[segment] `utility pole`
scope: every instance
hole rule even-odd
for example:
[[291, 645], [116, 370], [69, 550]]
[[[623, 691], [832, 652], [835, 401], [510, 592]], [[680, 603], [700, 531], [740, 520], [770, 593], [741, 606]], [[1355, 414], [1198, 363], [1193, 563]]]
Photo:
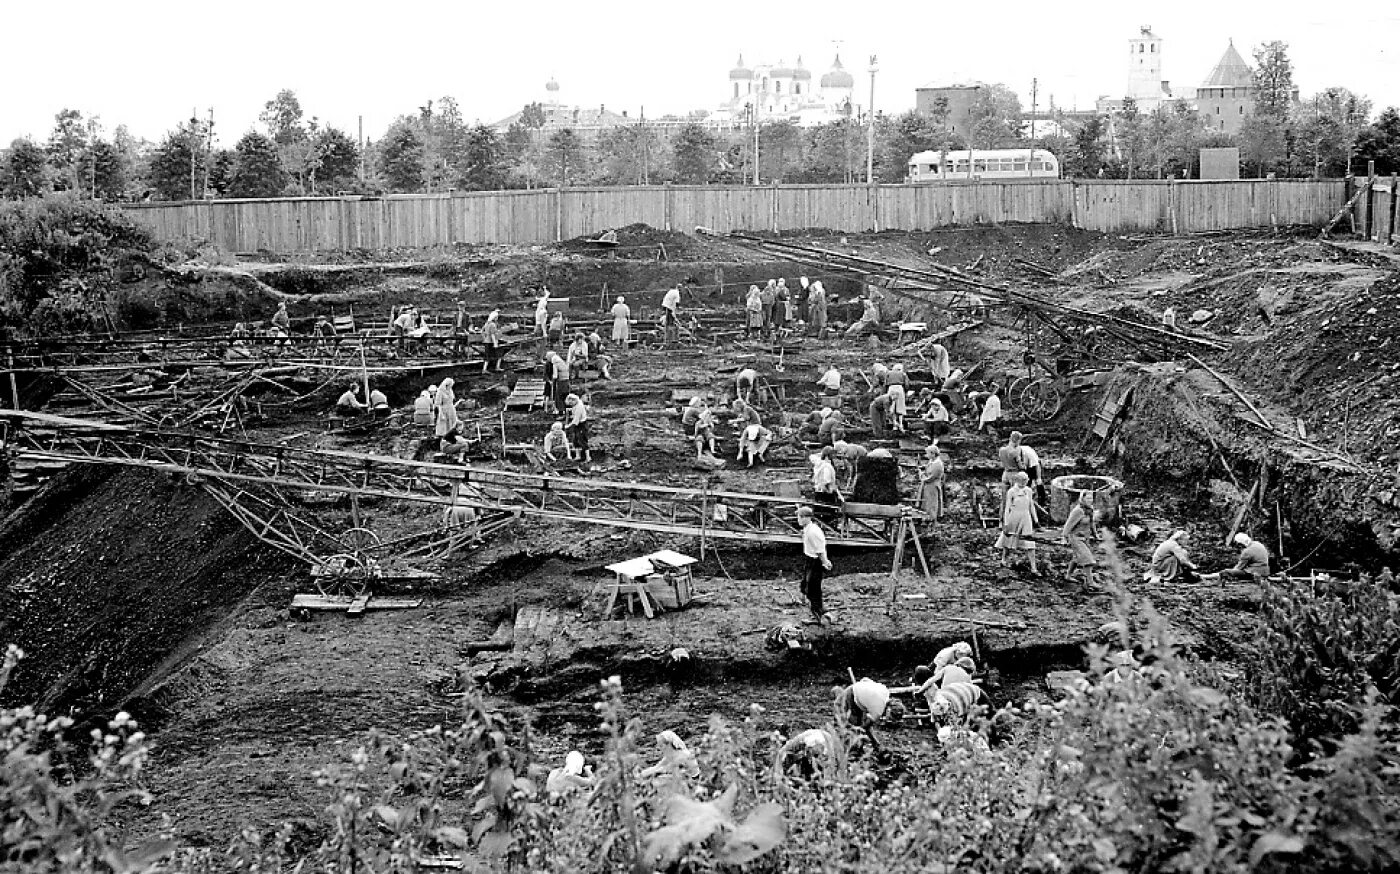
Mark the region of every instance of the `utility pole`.
[[189, 144], [190, 154], [190, 200], [197, 200], [195, 191], [196, 187], [198, 144], [198, 130], [199, 122], [197, 112], [197, 108], [193, 108], [190, 121]]
[[209, 157], [205, 162], [203, 197], [208, 198], [210, 191], [209, 186], [212, 161], [212, 143], [214, 127], [214, 111], [212, 106], [209, 111], [209, 117], [208, 128], [206, 132], [206, 153]]
[[877, 55], [871, 55], [869, 59], [870, 89], [870, 101], [868, 109], [866, 180], [867, 185], [873, 184], [873, 160], [875, 117], [874, 101], [875, 89], [875, 75], [878, 71]]
[[754, 179], [753, 183], [756, 187], [760, 185], [759, 161], [759, 117], [758, 102], [751, 104], [753, 122], [754, 140], [753, 156], [754, 166]]
[[1035, 127], [1037, 106], [1038, 88], [1038, 79], [1033, 77], [1032, 83], [1031, 100], [1031, 113], [1029, 137], [1031, 144], [1031, 150], [1027, 160], [1027, 172], [1028, 176], [1034, 175], [1032, 167], [1035, 144]]

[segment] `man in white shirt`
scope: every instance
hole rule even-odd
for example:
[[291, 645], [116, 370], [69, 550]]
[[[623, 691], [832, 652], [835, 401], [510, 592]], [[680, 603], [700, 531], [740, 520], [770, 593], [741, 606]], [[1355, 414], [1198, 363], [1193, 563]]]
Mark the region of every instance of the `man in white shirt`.
[[664, 332], [666, 345], [674, 344], [678, 338], [680, 292], [678, 287], [672, 287], [664, 295], [661, 302], [663, 312]]
[[840, 391], [841, 381], [841, 374], [834, 364], [831, 364], [819, 380], [817, 380], [817, 384], [822, 386], [826, 395], [838, 395]]
[[827, 555], [827, 548], [825, 534], [814, 520], [814, 512], [811, 507], [803, 506], [797, 510], [798, 521], [801, 526], [804, 558], [804, 571], [801, 584], [801, 592], [808, 601], [816, 623], [821, 624], [826, 620], [822, 599], [822, 583], [825, 571], [830, 570], [832, 565]]

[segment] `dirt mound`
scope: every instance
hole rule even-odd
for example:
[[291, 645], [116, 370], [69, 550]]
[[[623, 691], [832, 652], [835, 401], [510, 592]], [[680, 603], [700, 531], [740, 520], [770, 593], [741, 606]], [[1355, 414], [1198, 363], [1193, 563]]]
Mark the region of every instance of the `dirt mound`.
[[676, 260], [702, 257], [708, 252], [705, 244], [698, 239], [679, 232], [661, 230], [644, 223], [634, 223], [615, 230], [616, 245], [601, 245], [594, 242], [610, 229], [600, 229], [595, 233], [570, 239], [557, 244], [554, 248], [566, 252], [597, 255], [611, 253], [619, 258], [650, 260], [661, 257], [660, 251], [664, 247], [666, 259]]
[[146, 470], [72, 468], [0, 526], [0, 541], [12, 546], [0, 559], [0, 641], [17, 644], [28, 654], [5, 691], [6, 700], [37, 703], [46, 712], [104, 710], [115, 706], [193, 636], [217, 622], [262, 581], [290, 569], [290, 560], [265, 548], [200, 489]]

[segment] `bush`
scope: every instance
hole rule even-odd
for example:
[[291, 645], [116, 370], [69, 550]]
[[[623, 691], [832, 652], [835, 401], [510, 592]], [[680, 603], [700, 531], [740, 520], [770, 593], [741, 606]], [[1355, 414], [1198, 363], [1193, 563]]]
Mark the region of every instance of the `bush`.
[[102, 305], [114, 279], [115, 267], [134, 254], [148, 253], [154, 246], [151, 233], [116, 208], [63, 193], [0, 204], [0, 328], [23, 328], [32, 333], [86, 329], [102, 322]]
[[[460, 727], [419, 732], [398, 743], [374, 731], [346, 762], [321, 772], [329, 803], [318, 847], [294, 854], [288, 828], [269, 836], [248, 832], [226, 852], [186, 853], [168, 864], [170, 870], [283, 870], [410, 872], [431, 857], [463, 858], [470, 870], [583, 871], [971, 871], [975, 872], [1130, 871], [1385, 871], [1400, 867], [1400, 746], [1384, 726], [1392, 712], [1372, 687], [1354, 709], [1356, 726], [1301, 767], [1285, 722], [1196, 679], [1201, 670], [1180, 656], [1163, 621], [1144, 607], [1138, 667], [1109, 674], [1108, 647], [1091, 647], [1088, 680], [1054, 703], [1032, 703], [974, 721], [975, 734], [940, 749], [931, 746], [907, 761], [875, 749], [834, 713], [826, 726], [834, 749], [806, 774], [786, 769], [780, 758], [781, 736], [766, 727], [758, 704], [738, 726], [715, 717], [682, 757], [627, 712], [619, 678], [605, 680], [597, 707], [604, 744], [591, 784], [551, 797], [546, 767], [532, 760], [528, 728], [513, 726], [469, 688]], [[93, 777], [82, 783], [56, 779], [50, 761], [30, 752], [5, 759], [5, 811], [54, 795], [77, 808], [80, 798], [96, 799], [96, 816], [66, 816], [58, 826], [28, 832], [28, 851], [82, 860], [103, 858], [112, 843], [98, 825], [125, 797], [115, 791], [139, 771], [145, 746], [120, 717], [108, 735], [94, 737]], [[58, 731], [24, 710], [3, 714], [10, 737], [35, 739]]]
[[1383, 704], [1400, 707], [1400, 598], [1367, 580], [1359, 584], [1288, 582], [1266, 584], [1261, 613], [1263, 625], [1257, 657], [1250, 669], [1249, 689], [1254, 703], [1285, 718], [1298, 741], [1333, 744], [1359, 731], [1364, 719], [1363, 705], [1373, 688]]
[[[72, 752], [65, 737], [73, 722], [65, 717], [50, 719], [28, 707], [0, 710], [0, 871], [144, 872], [175, 849], [169, 840], [154, 841], [128, 852], [110, 827], [113, 814], [126, 803], [149, 803], [149, 797], [138, 785], [148, 752], [143, 735], [126, 713], [119, 713], [108, 725], [107, 732], [93, 728], [86, 760], [70, 771]], [[24, 653], [11, 645], [0, 668], [0, 692]]]

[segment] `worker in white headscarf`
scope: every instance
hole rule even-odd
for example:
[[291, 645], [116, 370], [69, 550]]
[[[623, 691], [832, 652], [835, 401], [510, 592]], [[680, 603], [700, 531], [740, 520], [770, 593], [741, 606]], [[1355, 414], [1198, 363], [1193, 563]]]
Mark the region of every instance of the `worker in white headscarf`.
[[563, 767], [553, 769], [549, 772], [546, 783], [546, 791], [550, 798], [558, 798], [580, 789], [592, 788], [595, 781], [588, 771], [583, 754], [576, 749], [568, 753]]
[[767, 464], [765, 454], [773, 439], [773, 435], [771, 431], [761, 425], [749, 425], [743, 430], [739, 443], [739, 452], [735, 460], [744, 460], [747, 455], [747, 467], [753, 467], [755, 460], [761, 463]]
[[413, 421], [415, 425], [433, 425], [433, 400], [429, 389], [424, 389], [414, 402], [413, 407]]
[[444, 378], [439, 386], [434, 403], [435, 421], [435, 436], [440, 437], [458, 428], [459, 418], [456, 409], [456, 402], [453, 378]]
[[631, 311], [623, 296], [618, 296], [611, 310], [613, 318], [612, 341], [617, 344], [625, 351], [630, 342], [630, 327]]

